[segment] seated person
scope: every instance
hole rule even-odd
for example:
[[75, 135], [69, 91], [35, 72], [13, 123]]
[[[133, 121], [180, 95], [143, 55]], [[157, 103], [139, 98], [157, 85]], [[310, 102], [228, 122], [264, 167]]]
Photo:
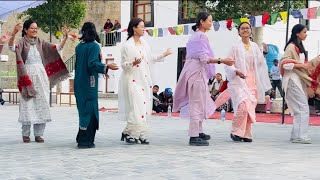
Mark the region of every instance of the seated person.
[[219, 93], [220, 88], [224, 81], [222, 79], [222, 75], [219, 73], [217, 73], [215, 77], [215, 79], [213, 83], [212, 84], [212, 88], [210, 90], [211, 96], [213, 100], [215, 100], [217, 96], [218, 96], [220, 92]]
[[161, 102], [160, 102], [158, 93], [159, 89], [159, 86], [158, 85], [154, 85], [153, 88], [153, 106], [152, 110], [155, 111], [156, 111], [156, 113], [162, 112], [162, 110], [159, 106]]
[[168, 112], [168, 108], [170, 105], [172, 109], [173, 101], [173, 93], [171, 88], [166, 88], [165, 91], [161, 92], [159, 95], [160, 104], [157, 106], [161, 108], [162, 112]]

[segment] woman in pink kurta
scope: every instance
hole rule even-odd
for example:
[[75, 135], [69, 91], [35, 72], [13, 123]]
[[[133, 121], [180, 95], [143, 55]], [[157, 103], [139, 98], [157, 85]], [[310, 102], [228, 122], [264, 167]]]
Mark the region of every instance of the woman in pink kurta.
[[261, 52], [256, 43], [250, 41], [251, 31], [252, 33], [251, 27], [249, 23], [244, 22], [239, 25], [238, 32], [242, 40], [232, 47], [230, 58], [234, 58], [235, 62], [234, 66], [225, 67], [227, 76], [228, 80], [229, 78], [228, 88], [233, 103], [234, 111], [234, 117], [232, 125], [231, 136], [232, 140], [237, 141], [252, 142], [251, 124], [255, 121], [255, 109], [258, 102], [265, 102], [265, 92], [272, 88], [269, 80], [266, 62]]
[[212, 27], [212, 16], [206, 12], [199, 12], [196, 24], [192, 27], [195, 32], [190, 38], [186, 46], [187, 52], [186, 62], [181, 73], [177, 84], [173, 102], [173, 111], [176, 112], [180, 111], [181, 116], [190, 118], [189, 131], [190, 140], [189, 141], [189, 145], [202, 146], [207, 146], [209, 143], [210, 136], [203, 133], [202, 128], [202, 121], [212, 115], [215, 110], [215, 105], [212, 99], [211, 99], [207, 83], [210, 77], [214, 76], [214, 68], [213, 63], [222, 63], [230, 65], [234, 64], [232, 59], [215, 59], [207, 37], [205, 33], [208, 30]]

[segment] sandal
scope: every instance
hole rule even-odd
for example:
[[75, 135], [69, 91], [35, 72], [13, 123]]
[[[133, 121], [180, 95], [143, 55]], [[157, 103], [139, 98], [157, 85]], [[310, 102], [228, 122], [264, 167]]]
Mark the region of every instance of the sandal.
[[30, 139], [28, 136], [23, 136], [23, 142], [26, 143], [30, 143], [31, 140]]

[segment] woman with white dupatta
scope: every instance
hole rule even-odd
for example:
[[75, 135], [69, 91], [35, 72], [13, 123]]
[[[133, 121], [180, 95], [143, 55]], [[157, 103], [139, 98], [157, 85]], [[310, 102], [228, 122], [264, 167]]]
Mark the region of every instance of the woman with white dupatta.
[[121, 120], [127, 120], [127, 125], [122, 134], [121, 140], [131, 144], [135, 144], [139, 142], [142, 144], [149, 144], [149, 142], [146, 138], [145, 135], [147, 128], [147, 123], [151, 116], [153, 100], [152, 89], [153, 84], [151, 79], [150, 66], [152, 62], [163, 61], [163, 58], [171, 54], [170, 49], [158, 56], [152, 56], [150, 46], [141, 38], [144, 34], [145, 30], [144, 21], [139, 18], [132, 18], [127, 29], [128, 33], [128, 37], [121, 50], [121, 66], [123, 70], [120, 77], [119, 88], [119, 115]]
[[264, 102], [265, 98], [265, 92], [272, 88], [268, 74], [266, 61], [257, 44], [249, 40], [252, 33], [252, 29], [249, 23], [244, 22], [239, 25], [238, 30], [241, 40], [232, 47], [229, 57], [235, 59], [235, 64], [232, 66], [225, 66], [226, 74], [229, 81], [228, 86], [228, 90], [230, 93], [234, 109], [234, 117], [232, 125], [231, 135], [232, 141], [237, 141], [252, 142], [253, 137], [251, 131], [251, 126], [256, 120], [255, 113], [255, 109], [258, 101]]

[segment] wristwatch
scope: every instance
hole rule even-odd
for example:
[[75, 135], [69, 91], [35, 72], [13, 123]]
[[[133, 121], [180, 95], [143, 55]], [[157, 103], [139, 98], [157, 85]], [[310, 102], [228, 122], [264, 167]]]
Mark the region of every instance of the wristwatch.
[[218, 64], [221, 64], [221, 58], [218, 58]]

